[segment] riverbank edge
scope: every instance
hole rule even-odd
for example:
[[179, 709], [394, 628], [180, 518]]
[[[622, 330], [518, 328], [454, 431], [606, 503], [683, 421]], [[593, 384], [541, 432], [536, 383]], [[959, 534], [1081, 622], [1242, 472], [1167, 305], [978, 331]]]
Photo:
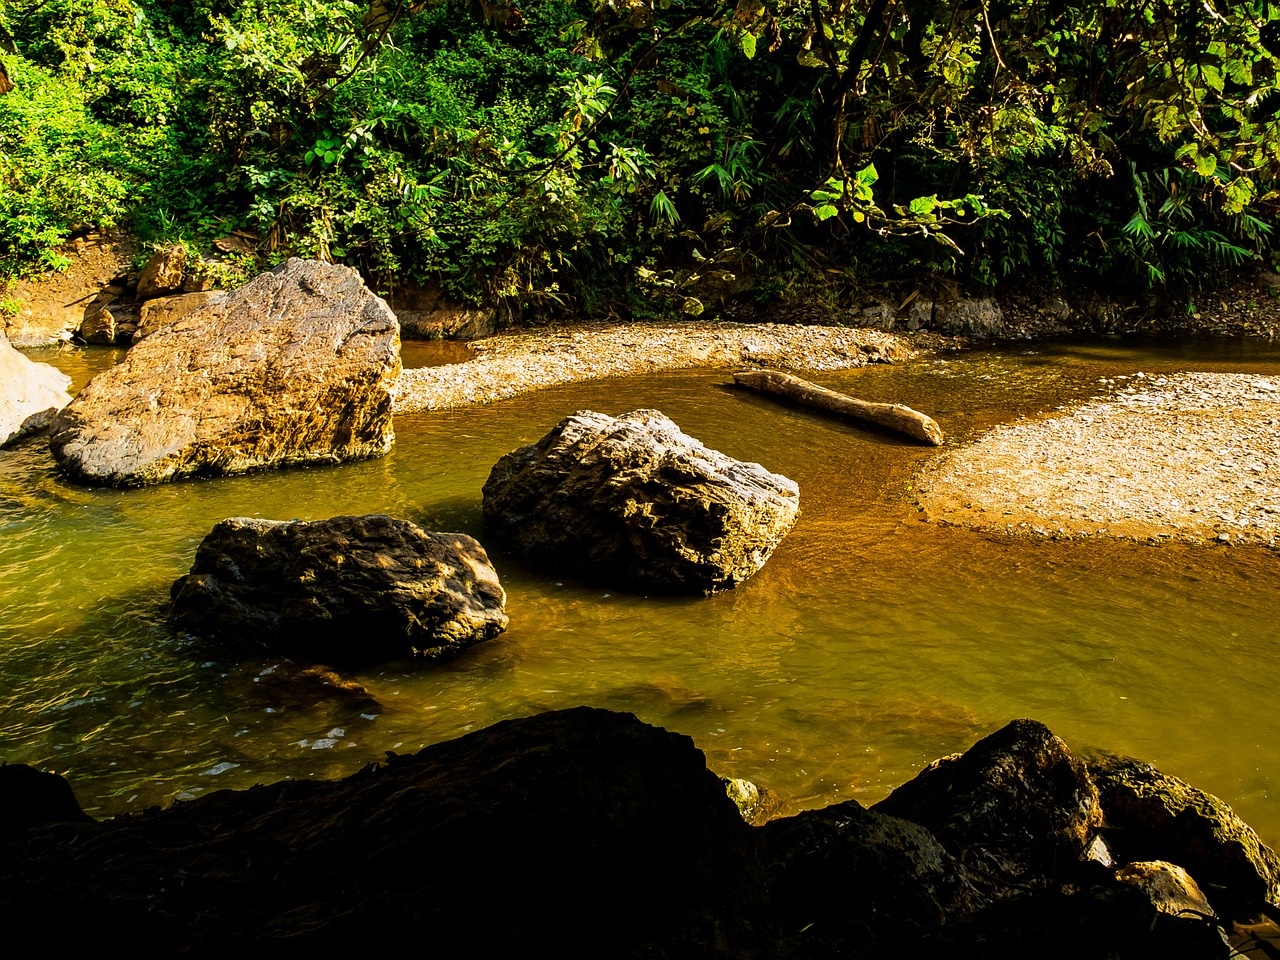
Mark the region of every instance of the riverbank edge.
[[589, 324], [558, 326], [489, 337], [470, 343], [476, 358], [463, 363], [404, 370], [396, 385], [395, 412], [410, 413], [444, 410], [508, 399], [533, 390], [561, 384], [683, 370], [771, 366], [812, 372], [851, 369], [873, 363], [900, 362], [968, 348], [968, 339], [925, 332], [898, 334], [869, 328], [790, 324], [745, 324], [697, 321], [682, 323]]
[[918, 503], [931, 520], [1001, 534], [1064, 538], [1108, 537], [1149, 542], [1176, 541], [1195, 544], [1278, 546], [1280, 527], [1280, 378], [1256, 375], [1186, 372], [1153, 378], [1140, 373], [1100, 383], [1099, 395], [1048, 415], [1005, 424], [930, 461], [917, 475], [913, 487]]

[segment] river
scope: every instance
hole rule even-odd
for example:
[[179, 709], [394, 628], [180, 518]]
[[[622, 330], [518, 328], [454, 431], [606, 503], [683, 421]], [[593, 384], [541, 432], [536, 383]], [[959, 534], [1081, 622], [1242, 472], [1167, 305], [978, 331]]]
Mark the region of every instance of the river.
[[[852, 798], [872, 803], [936, 757], [957, 751], [1018, 716], [1041, 719], [1078, 751], [1107, 750], [1135, 755], [1224, 798], [1274, 846], [1280, 843], [1280, 718], [1268, 680], [1280, 638], [1280, 557], [1269, 549], [1004, 537], [925, 522], [912, 500], [911, 476], [934, 452], [728, 389], [725, 372], [700, 371], [557, 387], [485, 407], [396, 418], [396, 449], [385, 458], [352, 465], [183, 482], [139, 490], [90, 489], [63, 484], [41, 442], [0, 451], [0, 757], [64, 773], [95, 817], [129, 812], [218, 789], [293, 778], [342, 776], [392, 751], [407, 752], [505, 718], [584, 703], [627, 712], [692, 737], [718, 774], [749, 778], [773, 792], [786, 812]], [[297, 669], [270, 654], [215, 649], [164, 626], [169, 584], [188, 569], [197, 543], [220, 518], [242, 515], [284, 519], [381, 512], [484, 539], [479, 492], [493, 462], [579, 408], [618, 413], [639, 407], [658, 407], [707, 445], [792, 477], [800, 485], [802, 518], [760, 573], [733, 591], [703, 598], [645, 597], [548, 576], [489, 546], [509, 597], [510, 630], [445, 665], [395, 663], [346, 675], [368, 691], [362, 698], [317, 698], [291, 677]], [[1105, 342], [1038, 345], [814, 377], [824, 384], [865, 398], [908, 403], [933, 415], [956, 442], [1021, 415], [1034, 416], [1092, 394], [1103, 377], [1194, 369], [1280, 374], [1280, 353], [1263, 344], [1217, 343], [1159, 347]], [[100, 351], [33, 351], [83, 383], [118, 355]], [[431, 348], [406, 344], [407, 363], [428, 362]]]

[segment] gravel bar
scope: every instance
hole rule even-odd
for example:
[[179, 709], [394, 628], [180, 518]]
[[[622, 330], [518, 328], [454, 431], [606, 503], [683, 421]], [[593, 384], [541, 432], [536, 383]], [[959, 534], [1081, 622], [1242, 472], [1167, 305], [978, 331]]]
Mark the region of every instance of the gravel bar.
[[930, 519], [984, 529], [1052, 536], [1096, 536], [1273, 545], [1280, 530], [1280, 379], [1258, 375], [1191, 373], [1152, 378], [1141, 373], [1107, 382], [1109, 394], [1045, 419], [1024, 420], [995, 429], [972, 443], [939, 456], [917, 477], [916, 494]]
[[405, 370], [397, 385], [396, 411], [403, 413], [448, 409], [505, 399], [539, 388], [557, 384], [696, 368], [775, 367], [812, 371], [848, 369], [874, 362], [897, 362], [945, 349], [957, 349], [961, 341], [929, 333], [895, 334], [871, 329], [805, 325], [708, 323], [692, 322], [671, 324], [588, 325], [544, 328], [533, 332], [501, 335], [471, 343], [477, 358], [463, 363]]

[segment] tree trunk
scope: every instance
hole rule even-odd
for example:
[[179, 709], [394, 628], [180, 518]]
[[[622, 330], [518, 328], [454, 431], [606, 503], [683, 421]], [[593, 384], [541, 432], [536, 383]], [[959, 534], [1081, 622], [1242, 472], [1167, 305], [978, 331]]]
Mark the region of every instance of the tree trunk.
[[863, 401], [828, 389], [802, 379], [778, 371], [765, 370], [736, 373], [733, 377], [737, 385], [757, 392], [781, 397], [807, 407], [829, 413], [872, 423], [930, 445], [941, 445], [944, 441], [943, 432], [932, 418], [904, 405]]

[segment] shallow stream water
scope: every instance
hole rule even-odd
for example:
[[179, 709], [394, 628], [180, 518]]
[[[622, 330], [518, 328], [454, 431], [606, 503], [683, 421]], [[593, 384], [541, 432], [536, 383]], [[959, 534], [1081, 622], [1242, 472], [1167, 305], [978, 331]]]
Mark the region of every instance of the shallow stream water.
[[[41, 442], [0, 451], [0, 757], [63, 772], [93, 815], [117, 814], [217, 789], [293, 778], [342, 776], [391, 751], [406, 752], [512, 716], [584, 703], [625, 711], [692, 737], [718, 774], [748, 778], [773, 791], [785, 812], [851, 798], [872, 803], [937, 756], [961, 750], [1017, 716], [1043, 720], [1075, 749], [1131, 753], [1226, 799], [1273, 845], [1280, 843], [1280, 717], [1270, 679], [1280, 643], [1280, 554], [1264, 548], [1011, 538], [925, 522], [912, 501], [912, 473], [935, 452], [729, 389], [725, 372], [693, 372], [563, 386], [486, 407], [397, 418], [393, 454], [367, 463], [121, 490], [81, 488], [60, 481]], [[479, 492], [493, 462], [579, 408], [618, 413], [639, 407], [658, 407], [707, 445], [785, 474], [800, 483], [802, 518], [759, 575], [732, 591], [705, 598], [646, 597], [545, 576], [488, 545], [509, 596], [510, 630], [444, 666], [396, 663], [350, 675], [369, 695], [351, 698], [315, 697], [290, 664], [264, 653], [218, 650], [169, 632], [164, 622], [168, 590], [214, 522], [232, 515], [313, 519], [348, 513], [390, 512], [430, 529], [465, 531], [485, 542]], [[1043, 345], [813, 377], [859, 397], [908, 403], [933, 415], [956, 442], [1021, 415], [1038, 415], [1096, 392], [1100, 377], [1185, 370], [1280, 372], [1280, 352], [1263, 345], [1224, 343], [1157, 348], [1114, 342]], [[35, 351], [32, 357], [59, 365], [80, 385], [115, 359], [111, 351]], [[408, 363], [429, 361], [428, 348], [411, 345]]]

